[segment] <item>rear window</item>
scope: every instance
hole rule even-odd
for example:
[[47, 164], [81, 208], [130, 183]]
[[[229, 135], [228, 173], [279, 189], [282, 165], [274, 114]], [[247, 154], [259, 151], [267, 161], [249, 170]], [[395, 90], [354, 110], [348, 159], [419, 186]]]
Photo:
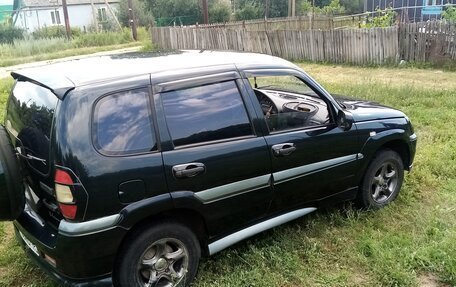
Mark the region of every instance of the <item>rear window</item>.
[[50, 90], [29, 82], [18, 81], [15, 86], [12, 94], [9, 99], [7, 107], [7, 112], [5, 120], [5, 126], [13, 137], [13, 141], [16, 147], [21, 147], [22, 154], [32, 156], [38, 159], [33, 160], [29, 160], [29, 164], [34, 168], [43, 174], [47, 174], [50, 165], [45, 163], [49, 161], [49, 152], [51, 131], [51, 127], [54, 114], [58, 99]]
[[157, 148], [150, 111], [149, 93], [147, 89], [137, 89], [135, 90], [127, 91], [114, 94], [104, 97], [96, 104], [94, 116], [94, 126], [95, 146], [103, 153], [109, 155], [122, 155], [146, 152], [158, 149]]

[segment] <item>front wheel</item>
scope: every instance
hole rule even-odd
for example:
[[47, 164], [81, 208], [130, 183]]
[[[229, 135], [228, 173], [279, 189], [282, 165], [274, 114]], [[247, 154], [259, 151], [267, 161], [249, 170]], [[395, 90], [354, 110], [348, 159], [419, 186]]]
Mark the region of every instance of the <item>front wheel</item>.
[[404, 175], [404, 168], [402, 159], [397, 153], [391, 150], [382, 150], [377, 153], [372, 161], [369, 165], [365, 174], [363, 180], [357, 199], [358, 203], [362, 208], [371, 209], [378, 209], [384, 207], [396, 198], [402, 186]]
[[200, 246], [196, 237], [192, 231], [185, 226], [175, 223], [157, 223], [156, 225], [136, 231], [128, 238], [123, 246], [118, 258], [113, 280], [115, 286], [161, 287], [188, 286], [196, 275], [200, 257]]

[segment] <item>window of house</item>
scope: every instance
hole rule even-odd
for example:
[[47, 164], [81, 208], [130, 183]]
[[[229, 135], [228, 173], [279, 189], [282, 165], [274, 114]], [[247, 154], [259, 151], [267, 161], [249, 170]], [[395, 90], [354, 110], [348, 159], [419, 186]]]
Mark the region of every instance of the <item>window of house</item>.
[[59, 11], [55, 10], [57, 11], [51, 11], [51, 16], [52, 24], [56, 25], [60, 25], [61, 23]]
[[106, 8], [104, 7], [100, 8], [98, 8], [98, 21], [103, 22], [107, 21], [107, 19]]
[[167, 125], [175, 146], [179, 146], [211, 141], [221, 140], [251, 135], [253, 134], [249, 118], [237, 86], [236, 82], [229, 81], [163, 93], [161, 94]]
[[123, 92], [103, 97], [96, 105], [94, 113], [94, 142], [97, 148], [102, 152], [109, 155], [119, 155], [146, 152], [157, 149], [153, 126], [150, 111], [149, 94], [147, 89], [139, 89], [135, 90]]
[[326, 102], [311, 88], [300, 79], [292, 75], [282, 75], [278, 76], [251, 77], [249, 80], [257, 98], [268, 126], [270, 132], [279, 132], [285, 130], [296, 129], [324, 125], [330, 122], [330, 113]]

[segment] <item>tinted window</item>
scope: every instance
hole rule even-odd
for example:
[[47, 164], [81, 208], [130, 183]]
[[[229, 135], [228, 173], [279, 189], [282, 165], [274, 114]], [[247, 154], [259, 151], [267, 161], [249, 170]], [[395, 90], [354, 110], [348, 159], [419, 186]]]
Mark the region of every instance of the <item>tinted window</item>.
[[251, 125], [237, 86], [235, 82], [231, 81], [164, 93], [162, 94], [162, 98], [168, 127], [175, 146], [177, 146], [244, 136], [252, 134]]
[[[58, 99], [51, 91], [47, 89], [29, 82], [18, 81], [15, 86], [12, 95], [9, 100], [7, 108], [7, 113], [5, 123], [6, 127], [13, 136], [13, 141], [16, 146], [20, 146], [23, 154], [32, 156], [47, 161], [49, 160], [49, 155], [51, 128], [53, 118]], [[50, 165], [38, 160], [29, 160], [29, 164], [43, 174], [47, 173]]]
[[95, 128], [95, 144], [104, 153], [116, 155], [136, 153], [156, 149], [156, 145], [150, 113], [149, 95], [147, 89], [132, 90], [134, 91], [123, 92], [102, 98], [97, 104], [95, 110], [94, 122]]

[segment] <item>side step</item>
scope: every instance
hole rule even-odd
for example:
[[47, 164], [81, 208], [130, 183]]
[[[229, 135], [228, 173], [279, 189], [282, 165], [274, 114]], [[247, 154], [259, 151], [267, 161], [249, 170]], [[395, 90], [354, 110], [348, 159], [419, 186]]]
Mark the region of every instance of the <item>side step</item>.
[[212, 243], [208, 245], [209, 250], [209, 254], [212, 255], [232, 245], [250, 237], [257, 234], [280, 225], [298, 218], [316, 210], [318, 208], [312, 207], [293, 211], [267, 220], [231, 234]]

